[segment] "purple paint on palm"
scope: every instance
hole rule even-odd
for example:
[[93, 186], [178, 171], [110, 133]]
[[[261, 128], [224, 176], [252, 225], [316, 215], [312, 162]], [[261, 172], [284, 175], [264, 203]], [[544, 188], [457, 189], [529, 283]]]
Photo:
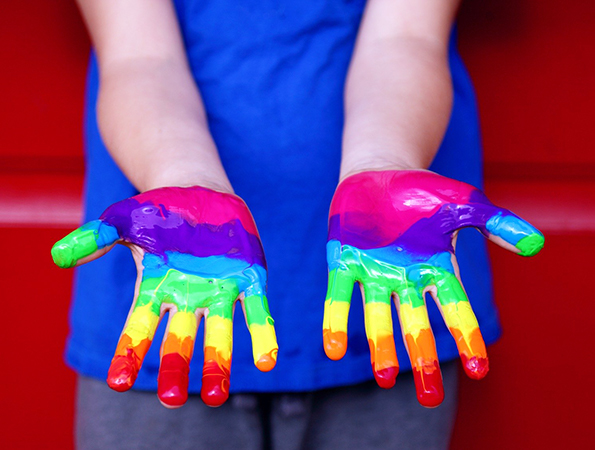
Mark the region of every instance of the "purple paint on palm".
[[101, 216], [101, 220], [117, 228], [121, 238], [130, 243], [138, 245], [148, 252], [164, 257], [167, 250], [201, 257], [220, 255], [245, 261], [249, 264], [257, 264], [266, 267], [263, 249], [253, 220], [248, 209], [242, 200], [232, 194], [226, 194], [199, 187], [179, 188], [175, 187], [149, 191], [110, 206]]
[[364, 172], [350, 177], [340, 184], [332, 203], [329, 222], [329, 240], [337, 240], [344, 245], [349, 245], [362, 249], [369, 249], [392, 246], [400, 247], [412, 253], [430, 255], [446, 250], [452, 251], [452, 236], [454, 231], [462, 227], [477, 227], [486, 235], [485, 223], [497, 213], [511, 214], [495, 206], [478, 190], [469, 185], [426, 171], [383, 171], [379, 172]]

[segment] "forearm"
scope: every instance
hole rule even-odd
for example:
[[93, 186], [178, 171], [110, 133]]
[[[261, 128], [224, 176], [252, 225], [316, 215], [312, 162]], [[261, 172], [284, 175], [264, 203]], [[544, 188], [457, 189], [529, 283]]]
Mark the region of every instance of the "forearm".
[[98, 106], [98, 119], [102, 137], [111, 154], [131, 182], [141, 191], [164, 186], [186, 186], [198, 184], [218, 190], [231, 192], [231, 187], [221, 164], [216, 147], [211, 137], [201, 99], [187, 68], [175, 62], [149, 58], [139, 58], [111, 64], [101, 71], [100, 91]]
[[187, 62], [185, 50], [174, 8], [170, 0], [77, 0], [92, 38], [99, 62], [100, 84], [98, 107], [98, 119], [101, 135], [110, 153], [130, 181], [141, 191], [166, 186], [200, 185], [218, 190], [231, 192], [231, 187], [221, 164], [216, 147], [210, 135], [201, 98]]
[[[425, 25], [421, 19], [415, 20], [415, 14], [423, 15], [423, 7], [412, 6], [416, 11], [402, 11], [392, 6], [382, 16], [385, 1], [370, 2], [371, 10], [367, 10], [363, 20], [348, 74], [345, 91], [345, 120], [341, 178], [363, 170], [389, 168], [427, 168], [436, 154], [445, 132], [451, 112], [453, 91], [448, 63], [448, 36], [457, 2], [447, 7]], [[411, 19], [393, 20], [385, 17], [391, 14]], [[410, 7], [406, 2], [396, 2], [406, 4], [401, 9]]]

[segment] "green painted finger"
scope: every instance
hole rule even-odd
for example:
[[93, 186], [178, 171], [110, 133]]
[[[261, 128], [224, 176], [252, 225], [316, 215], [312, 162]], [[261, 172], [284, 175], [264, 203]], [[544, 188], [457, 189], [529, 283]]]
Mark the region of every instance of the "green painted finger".
[[252, 295], [247, 295], [244, 299], [244, 306], [248, 327], [251, 335], [252, 341], [254, 363], [258, 369], [264, 372], [270, 371], [276, 364], [278, 347], [274, 325], [274, 322], [270, 314], [269, 310], [267, 297], [261, 289], [246, 290]]
[[348, 317], [350, 305], [355, 279], [353, 275], [349, 269], [339, 267], [329, 271], [329, 279], [324, 311], [323, 326], [323, 339], [325, 352], [330, 359], [337, 360], [342, 358], [345, 354], [347, 347], [347, 331]]
[[100, 220], [96, 220], [87, 223], [54, 244], [51, 251], [52, 257], [55, 264], [62, 268], [69, 268], [73, 267], [82, 259], [91, 255], [98, 250], [105, 248], [115, 243], [119, 238], [116, 228]]

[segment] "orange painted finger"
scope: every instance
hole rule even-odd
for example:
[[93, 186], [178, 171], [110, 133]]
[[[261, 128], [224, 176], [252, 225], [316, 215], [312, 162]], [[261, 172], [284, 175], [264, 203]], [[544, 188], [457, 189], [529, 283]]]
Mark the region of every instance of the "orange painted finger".
[[410, 359], [415, 382], [418, 400], [424, 407], [437, 407], [444, 400], [444, 391], [442, 378], [437, 355], [434, 337], [432, 332], [426, 307], [421, 293], [412, 286], [405, 286], [398, 292], [399, 300], [396, 304], [398, 310], [403, 336]]
[[455, 340], [466, 374], [473, 379], [482, 379], [490, 369], [485, 344], [475, 315], [472, 309], [462, 285], [456, 276], [452, 274], [444, 274], [435, 283], [437, 292], [433, 293], [446, 324]]
[[391, 312], [391, 294], [389, 290], [378, 284], [365, 284], [364, 289], [365, 303], [364, 307], [365, 321], [365, 327], [370, 349], [372, 369], [376, 380], [379, 386], [387, 389], [393, 387], [399, 370], [399, 366], [397, 358], [393, 333], [393, 326]]
[[204, 360], [201, 396], [205, 404], [214, 407], [222, 405], [227, 399], [229, 395], [230, 375], [232, 352], [232, 302], [227, 302], [210, 306], [205, 323]]

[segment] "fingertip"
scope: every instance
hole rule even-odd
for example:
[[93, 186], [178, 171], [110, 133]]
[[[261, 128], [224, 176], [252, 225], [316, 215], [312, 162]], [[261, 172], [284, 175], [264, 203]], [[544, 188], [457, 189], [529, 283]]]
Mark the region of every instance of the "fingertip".
[[[509, 245], [513, 246], [520, 251], [521, 256], [532, 256], [538, 252], [543, 247], [544, 239], [543, 234], [531, 224], [507, 210], [501, 210], [490, 218], [486, 223], [486, 230], [494, 237], [500, 238]], [[507, 247], [496, 241], [494, 241], [500, 245]]]
[[158, 396], [162, 404], [169, 408], [175, 408], [180, 407], [185, 404], [188, 398], [189, 366], [188, 362], [182, 355], [175, 353], [171, 353], [163, 356], [158, 377]]
[[205, 349], [205, 360], [203, 368], [203, 372], [201, 392], [201, 398], [206, 405], [213, 407], [221, 406], [229, 397], [229, 388], [230, 384], [229, 379], [229, 362], [220, 361], [221, 363], [217, 362], [219, 358], [213, 357], [211, 349]]
[[397, 376], [399, 372], [399, 368], [395, 366], [387, 367], [377, 371], [374, 371], [374, 376], [378, 386], [384, 389], [390, 389], [395, 385]]
[[214, 408], [222, 406], [227, 400], [229, 396], [229, 394], [216, 389], [203, 388], [201, 391], [201, 398], [206, 405]]
[[74, 256], [72, 248], [66, 244], [59, 241], [55, 243], [51, 250], [52, 259], [57, 266], [64, 269], [74, 267], [76, 264], [76, 260]]
[[212, 407], [219, 407], [229, 398], [229, 379], [218, 377], [203, 377], [203, 382], [201, 390], [201, 398], [206, 405]]
[[418, 402], [423, 406], [427, 408], [434, 408], [440, 405], [444, 399], [444, 393], [443, 382], [441, 372], [437, 361], [431, 361], [419, 367], [414, 367], [413, 370], [414, 380], [416, 388]]
[[463, 365], [465, 372], [469, 378], [477, 380], [484, 378], [487, 374], [489, 370], [489, 361], [487, 357], [483, 357], [473, 356], [469, 358], [465, 355], [461, 355]]
[[539, 252], [543, 248], [544, 244], [544, 236], [540, 233], [533, 233], [523, 238], [516, 244], [516, 248], [520, 250], [519, 255], [528, 257], [533, 256]]
[[323, 329], [323, 337], [324, 349], [327, 356], [332, 360], [339, 360], [343, 358], [346, 352], [347, 348], [347, 334], [341, 331], [333, 332], [327, 329]]
[[428, 391], [418, 392], [418, 402], [423, 406], [427, 408], [435, 408], [439, 406], [443, 402], [444, 398], [444, 391], [441, 385], [440, 389], [435, 391]]
[[255, 362], [256, 367], [262, 372], [267, 372], [271, 370], [275, 367], [277, 357], [278, 349], [274, 348], [268, 353], [261, 355]]
[[113, 359], [110, 367], [108, 371], [107, 384], [112, 389], [119, 392], [124, 392], [130, 389], [133, 385], [136, 379], [138, 372], [138, 367], [134, 360], [124, 355], [116, 355]]

